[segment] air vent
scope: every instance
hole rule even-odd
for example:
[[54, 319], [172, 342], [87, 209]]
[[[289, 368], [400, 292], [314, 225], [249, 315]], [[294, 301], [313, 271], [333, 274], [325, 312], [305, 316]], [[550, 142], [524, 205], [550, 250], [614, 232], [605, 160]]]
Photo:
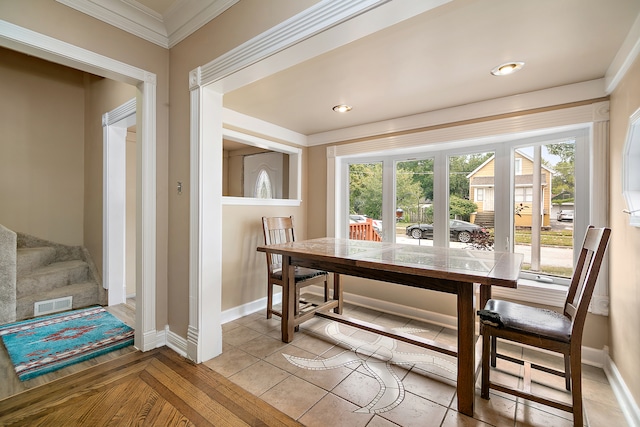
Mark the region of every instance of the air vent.
[[54, 313], [62, 311], [69, 310], [72, 308], [72, 296], [69, 296], [50, 300], [35, 302], [34, 307], [34, 316], [37, 316]]

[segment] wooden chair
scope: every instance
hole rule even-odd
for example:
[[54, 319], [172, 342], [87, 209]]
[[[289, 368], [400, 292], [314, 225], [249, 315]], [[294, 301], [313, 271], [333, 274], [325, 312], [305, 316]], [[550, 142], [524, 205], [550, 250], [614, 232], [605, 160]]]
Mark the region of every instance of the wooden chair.
[[[291, 242], [295, 241], [295, 237], [293, 225], [293, 217], [263, 217], [262, 219], [265, 244], [267, 245]], [[310, 285], [323, 284], [324, 290], [324, 301], [327, 302], [329, 297], [328, 273], [324, 271], [300, 267], [296, 267], [295, 272], [296, 296], [295, 315], [298, 315], [300, 308], [300, 289]], [[273, 309], [273, 285], [283, 286], [282, 273], [282, 260], [280, 255], [274, 254], [266, 253], [267, 259], [268, 274], [267, 309], [267, 318], [271, 318], [273, 314], [282, 318], [282, 313]]]
[[[482, 348], [482, 371], [481, 396], [488, 400], [490, 388], [562, 410], [572, 412], [575, 426], [583, 426], [583, 412], [581, 378], [581, 344], [586, 316], [598, 274], [611, 232], [610, 228], [594, 228], [589, 225], [564, 305], [563, 313], [500, 300], [490, 299], [479, 313], [483, 337]], [[564, 358], [564, 372], [496, 353], [496, 338], [519, 343], [563, 354]], [[572, 391], [572, 405], [531, 393], [531, 368], [565, 377], [565, 388]], [[523, 383], [523, 389], [513, 389], [490, 381], [490, 365], [495, 367], [497, 358], [521, 364], [524, 368]]]

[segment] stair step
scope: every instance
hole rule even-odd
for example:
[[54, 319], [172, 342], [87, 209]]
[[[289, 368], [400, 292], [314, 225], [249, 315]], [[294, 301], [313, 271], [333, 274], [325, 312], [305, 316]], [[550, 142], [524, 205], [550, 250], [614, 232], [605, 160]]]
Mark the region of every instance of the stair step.
[[56, 251], [53, 247], [35, 247], [33, 248], [21, 248], [17, 249], [17, 276], [28, 274], [39, 268], [43, 267], [51, 263], [55, 259]]
[[[28, 274], [18, 277], [16, 289], [16, 297], [21, 298], [30, 294], [42, 294], [52, 289], [69, 285], [75, 283], [79, 283], [86, 282], [89, 277], [89, 268], [86, 262], [79, 260], [72, 260], [70, 261], [58, 262], [39, 268]], [[38, 300], [42, 300], [47, 299], [38, 297]]]
[[73, 309], [86, 307], [99, 304], [99, 285], [94, 281], [84, 282], [71, 284], [35, 294], [29, 294], [17, 299], [16, 304], [16, 320], [22, 320], [33, 317], [34, 313], [34, 306], [35, 302], [59, 298], [69, 296], [73, 296], [72, 305]]

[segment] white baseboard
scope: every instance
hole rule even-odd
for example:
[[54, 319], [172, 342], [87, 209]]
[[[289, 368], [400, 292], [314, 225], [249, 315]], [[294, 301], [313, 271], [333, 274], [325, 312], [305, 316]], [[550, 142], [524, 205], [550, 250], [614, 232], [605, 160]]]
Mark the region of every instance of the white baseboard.
[[630, 427], [640, 427], [640, 409], [614, 363], [605, 350], [605, 359], [604, 370], [607, 377], [618, 402]]
[[[259, 311], [264, 310], [266, 316], [267, 299], [266, 297], [259, 299], [240, 306], [238, 306], [228, 310], [223, 311], [221, 314], [221, 325], [243, 317], [247, 315], [252, 314]], [[281, 303], [282, 293], [273, 293], [273, 304], [276, 305]]]
[[160, 347], [167, 346], [182, 356], [187, 358], [187, 340], [170, 331], [169, 326], [166, 324], [164, 329], [153, 332], [149, 332], [145, 340], [145, 348], [140, 351], [149, 351]]
[[[426, 321], [444, 327], [453, 328], [457, 328], [457, 318], [454, 316], [450, 316], [401, 305], [385, 301], [370, 298], [355, 294], [343, 293], [343, 299], [348, 303], [408, 318]], [[221, 317], [221, 323], [224, 324], [256, 312], [266, 309], [267, 298], [265, 297], [243, 305], [222, 312]], [[323, 289], [319, 286], [312, 285], [305, 288], [305, 293], [310, 293], [319, 296], [323, 296]], [[282, 293], [274, 293], [273, 298], [273, 304], [281, 304]]]
[[[407, 318], [424, 321], [440, 326], [444, 327], [457, 329], [457, 317], [428, 311], [381, 300], [369, 298], [361, 295], [347, 293], [343, 293], [343, 300], [351, 304]], [[310, 286], [306, 289], [318, 288], [313, 290], [313, 294], [323, 295], [322, 287]]]
[[187, 344], [188, 346], [187, 340], [174, 333], [170, 331], [167, 324], [165, 338], [166, 336], [166, 345], [177, 353], [186, 358], [188, 353], [187, 350]]

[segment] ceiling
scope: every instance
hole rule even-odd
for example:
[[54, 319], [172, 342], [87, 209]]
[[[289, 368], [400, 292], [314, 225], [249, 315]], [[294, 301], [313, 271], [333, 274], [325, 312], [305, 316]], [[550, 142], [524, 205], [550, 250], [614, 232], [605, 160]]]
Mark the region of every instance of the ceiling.
[[[448, 3], [224, 95], [224, 107], [309, 135], [502, 97], [604, 78], [630, 32], [638, 27], [637, 18], [640, 13], [640, 0], [454, 0]], [[520, 71], [508, 76], [497, 77], [490, 74], [491, 68], [509, 61], [524, 61], [526, 66]], [[185, 0], [138, 0], [161, 15]], [[343, 103], [352, 105], [352, 111], [342, 114], [332, 111], [332, 106]]]

